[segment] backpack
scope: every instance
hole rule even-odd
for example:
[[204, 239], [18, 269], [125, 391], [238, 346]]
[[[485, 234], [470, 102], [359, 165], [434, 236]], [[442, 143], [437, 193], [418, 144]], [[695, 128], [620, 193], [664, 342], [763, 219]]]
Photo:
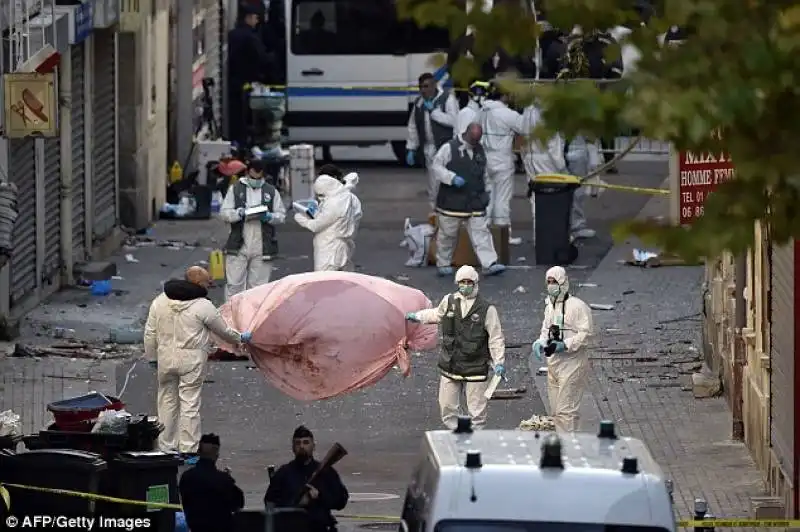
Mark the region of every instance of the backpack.
[[578, 34], [569, 35], [565, 39], [565, 50], [561, 60], [560, 70], [556, 79], [601, 79], [606, 78], [608, 69], [604, 55], [607, 47], [616, 41], [608, 32], [595, 31], [588, 35]]

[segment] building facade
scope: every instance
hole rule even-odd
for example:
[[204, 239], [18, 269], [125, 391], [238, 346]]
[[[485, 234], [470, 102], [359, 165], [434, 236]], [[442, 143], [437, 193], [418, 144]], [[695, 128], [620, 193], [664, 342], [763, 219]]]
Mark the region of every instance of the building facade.
[[[156, 100], [139, 106], [148, 110], [129, 123], [125, 105], [131, 101], [132, 86], [125, 84], [150, 64], [149, 57], [139, 57], [133, 62], [126, 53], [130, 33], [122, 32], [123, 9], [139, 2], [112, 0], [86, 0], [76, 5], [60, 5], [57, 0], [0, 1], [4, 21], [12, 21], [2, 63], [3, 74], [49, 70], [55, 74], [58, 108], [58, 135], [51, 138], [0, 138], [0, 169], [18, 188], [18, 215], [13, 234], [13, 250], [9, 261], [0, 271], [0, 314], [13, 318], [20, 316], [61, 287], [75, 282], [75, 271], [88, 262], [101, 260], [120, 247], [123, 226], [131, 217], [152, 220], [156, 203], [165, 195], [166, 153], [161, 154], [161, 165], [141, 166], [139, 160], [151, 161], [151, 150], [163, 151], [166, 140], [166, 60], [160, 64], [164, 73], [157, 81], [148, 80], [147, 95], [155, 84]], [[145, 191], [138, 206], [126, 202], [125, 189], [131, 185], [122, 178], [132, 175], [134, 189]], [[132, 124], [140, 142], [134, 147], [123, 143], [130, 140], [120, 133]], [[152, 46], [153, 32], [133, 31], [133, 38], [144, 42], [140, 47]], [[159, 26], [150, 10], [146, 11], [147, 27]], [[160, 25], [165, 34], [168, 23], [164, 13]], [[126, 157], [127, 150], [137, 153], [133, 160]], [[159, 136], [158, 123], [164, 131]]]

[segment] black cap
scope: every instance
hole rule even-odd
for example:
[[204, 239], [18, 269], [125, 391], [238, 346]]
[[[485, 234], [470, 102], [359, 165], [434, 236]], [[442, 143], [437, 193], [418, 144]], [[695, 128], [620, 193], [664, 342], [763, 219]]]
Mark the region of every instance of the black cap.
[[313, 434], [308, 428], [303, 425], [297, 427], [294, 432], [292, 438], [293, 439], [309, 438], [313, 439]]
[[245, 1], [240, 4], [239, 13], [242, 17], [249, 15], [261, 15], [264, 10], [263, 6], [264, 5], [260, 6], [256, 3]]
[[199, 444], [209, 444], [213, 445], [220, 446], [220, 440], [219, 436], [213, 433], [211, 433], [202, 435]]

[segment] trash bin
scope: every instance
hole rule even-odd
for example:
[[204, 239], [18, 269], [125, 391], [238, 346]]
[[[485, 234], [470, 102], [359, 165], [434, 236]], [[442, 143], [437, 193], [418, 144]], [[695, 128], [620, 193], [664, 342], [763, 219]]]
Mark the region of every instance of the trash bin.
[[94, 423], [103, 410], [124, 410], [125, 406], [118, 398], [110, 396], [97, 392], [91, 392], [86, 395], [54, 402], [47, 405], [47, 410], [53, 414], [55, 423], [61, 430], [74, 431], [91, 431]]
[[[95, 494], [99, 493], [100, 483], [107, 469], [107, 462], [96, 454], [77, 450], [57, 449], [42, 449], [15, 454], [7, 450], [0, 451], [0, 482], [55, 489], [60, 489]], [[92, 516], [95, 502], [87, 498], [36, 491], [8, 486], [13, 515], [36, 515], [43, 514], [76, 517]]]
[[573, 197], [578, 185], [573, 183], [564, 184], [556, 183], [537, 183], [533, 181], [532, 186], [532, 191], [535, 195], [535, 258], [537, 265], [566, 265], [574, 262], [578, 254], [577, 248], [571, 243], [570, 221]]
[[39, 432], [39, 441], [43, 449], [75, 449], [98, 454], [107, 459], [113, 457], [116, 453], [129, 450], [129, 439], [127, 434], [115, 434], [95, 432], [69, 431], [61, 430], [53, 423], [47, 429]]
[[[109, 496], [132, 500], [178, 504], [179, 500], [177, 482], [178, 468], [183, 462], [177, 455], [158, 451], [134, 451], [120, 453], [109, 462], [108, 472], [101, 487], [101, 492]], [[151, 508], [143, 505], [132, 505], [113, 503], [98, 504], [98, 513], [103, 516], [148, 518], [152, 521], [149, 529], [161, 532], [174, 532], [176, 510], [170, 509]]]

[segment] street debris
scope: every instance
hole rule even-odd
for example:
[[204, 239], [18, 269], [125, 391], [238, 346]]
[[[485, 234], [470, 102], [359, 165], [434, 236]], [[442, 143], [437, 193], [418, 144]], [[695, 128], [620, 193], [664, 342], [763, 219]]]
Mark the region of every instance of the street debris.
[[408, 276], [404, 275], [396, 275], [394, 278], [395, 280], [403, 282], [411, 280], [410, 279]]
[[695, 265], [689, 264], [683, 259], [675, 255], [663, 254], [645, 250], [633, 249], [631, 258], [619, 262], [627, 265], [648, 268], [667, 266], [678, 266]]
[[703, 365], [700, 371], [692, 374], [691, 379], [693, 396], [698, 399], [716, 397], [722, 394], [722, 388], [721, 381], [718, 375], [714, 374], [706, 365]]
[[517, 262], [526, 262], [527, 258], [523, 256], [518, 258], [517, 257]]
[[126, 262], [131, 263], [137, 263], [140, 261], [131, 254], [125, 254], [125, 258]]
[[578, 283], [578, 287], [587, 288], [593, 288], [598, 287], [598, 285], [594, 283]]
[[513, 291], [513, 293], [523, 294], [527, 292], [527, 291], [524, 286], [520, 285], [521, 286], [517, 286]]
[[534, 415], [529, 419], [521, 421], [518, 428], [521, 430], [532, 431], [555, 431], [555, 424], [551, 416], [544, 416]]
[[119, 349], [115, 346], [94, 347], [86, 343], [74, 342], [76, 343], [58, 343], [47, 346], [23, 344], [19, 343], [15, 344], [11, 356], [18, 358], [62, 357], [76, 359], [113, 359], [126, 358], [134, 354], [134, 350], [129, 350]]
[[594, 310], [600, 310], [607, 311], [614, 310], [615, 306], [607, 304], [601, 304], [591, 303], [590, 302], [589, 307]]
[[71, 329], [59, 327], [53, 328], [53, 337], [60, 339], [73, 339], [76, 333], [75, 329]]
[[139, 344], [143, 343], [144, 331], [140, 328], [114, 328], [109, 331], [109, 335], [108, 339], [110, 343], [124, 345]]

